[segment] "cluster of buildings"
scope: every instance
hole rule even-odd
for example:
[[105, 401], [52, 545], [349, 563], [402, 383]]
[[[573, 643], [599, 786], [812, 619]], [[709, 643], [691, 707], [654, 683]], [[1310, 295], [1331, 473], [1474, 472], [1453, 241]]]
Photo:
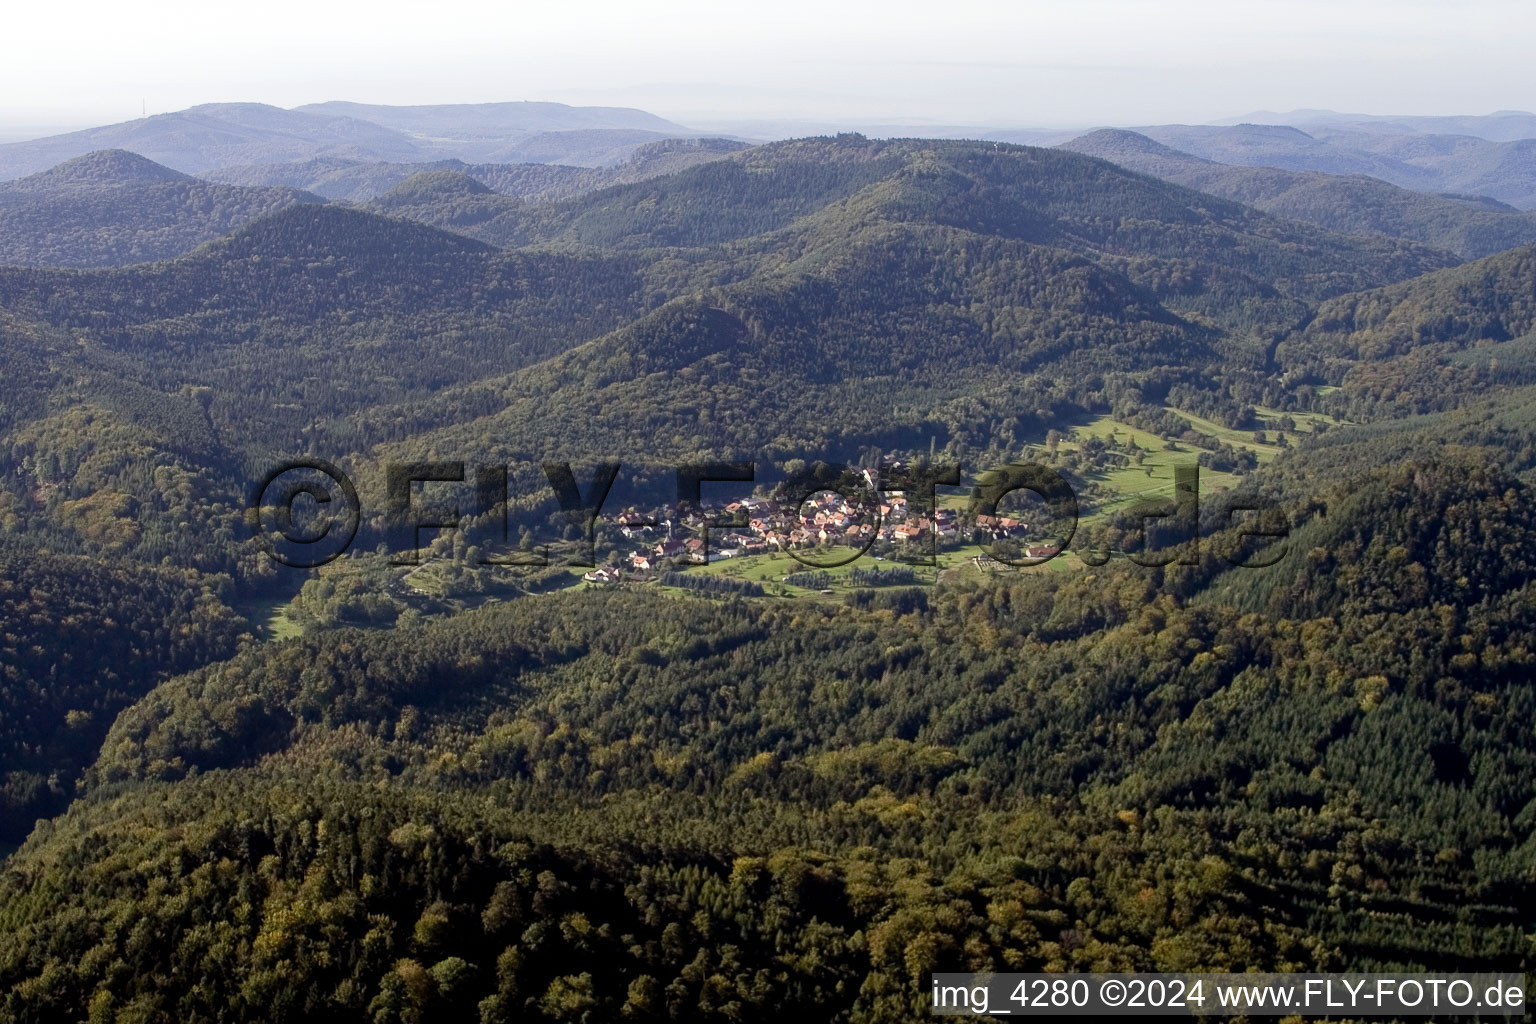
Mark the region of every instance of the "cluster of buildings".
[[[914, 510], [903, 492], [875, 492], [879, 479], [877, 470], [865, 470], [865, 481], [879, 497], [860, 502], [830, 490], [820, 491], [798, 505], [779, 499], [755, 496], [725, 503], [704, 503], [698, 508], [663, 507], [647, 513], [631, 509], [602, 519], [604, 530], [636, 545], [621, 567], [606, 567], [585, 575], [590, 582], [620, 582], [636, 574], [647, 575], [669, 567], [758, 554], [835, 545], [866, 549], [880, 542], [894, 546], [943, 541], [960, 542], [963, 528], [960, 515], [950, 509]], [[976, 516], [974, 526], [985, 528], [993, 539], [1024, 536], [1029, 524], [1009, 516]], [[702, 535], [705, 522], [734, 521], [735, 526], [710, 529], [707, 547]]]
[[[616, 583], [642, 579], [665, 569], [743, 556], [834, 545], [864, 549], [882, 543], [893, 546], [922, 543], [969, 542], [967, 521], [992, 540], [1025, 538], [1030, 524], [1016, 517], [1004, 515], [964, 517], [950, 509], [919, 509], [911, 506], [905, 493], [878, 491], [880, 470], [862, 470], [872, 497], [860, 502], [831, 490], [820, 491], [799, 504], [777, 498], [754, 496], [725, 503], [704, 501], [699, 507], [665, 506], [648, 512], [632, 509], [600, 517], [600, 525], [613, 541], [628, 541], [635, 547], [620, 565], [603, 566], [583, 576], [591, 583]], [[1038, 544], [1023, 547], [1026, 558], [1048, 558], [1059, 551], [1054, 545]], [[710, 528], [707, 546], [703, 534], [703, 525], [724, 520], [736, 525]]]

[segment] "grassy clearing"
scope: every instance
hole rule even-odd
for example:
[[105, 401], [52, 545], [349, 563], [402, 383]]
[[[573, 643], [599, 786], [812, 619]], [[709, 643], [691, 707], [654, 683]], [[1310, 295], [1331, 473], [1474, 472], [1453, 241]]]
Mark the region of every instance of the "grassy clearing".
[[401, 584], [408, 590], [431, 596], [441, 597], [445, 591], [445, 584], [441, 574], [441, 570], [436, 562], [428, 562], [422, 566], [409, 570], [401, 579]]
[[[831, 568], [821, 568], [803, 563], [790, 554], [776, 552], [718, 560], [707, 565], [689, 567], [687, 572], [722, 576], [761, 584], [770, 595], [793, 597], [823, 597], [819, 590], [794, 586], [783, 582], [784, 577], [801, 572], [825, 572], [832, 577], [832, 589], [839, 591], [854, 589], [847, 579], [852, 570], [885, 571], [907, 564], [893, 559], [878, 559], [866, 553], [848, 564]], [[834, 561], [847, 556], [851, 551], [845, 547], [827, 550], [809, 549], [798, 553], [809, 561]], [[912, 565], [919, 585], [934, 582], [936, 570], [934, 566]], [[943, 568], [946, 553], [939, 555], [939, 569]]]
[[290, 617], [287, 602], [273, 608], [262, 624], [262, 629], [267, 638], [274, 641], [286, 639], [301, 635], [304, 628]]
[[[831, 589], [838, 593], [855, 589], [849, 581], [849, 573], [854, 569], [882, 571], [900, 567], [911, 567], [917, 576], [917, 586], [939, 582], [958, 582], [1021, 573], [1069, 572], [1084, 567], [1080, 559], [1068, 552], [1040, 565], [1015, 568], [995, 563], [985, 568], [978, 566], [975, 560], [985, 552], [980, 545], [969, 544], [937, 553], [935, 566], [913, 565], [889, 558], [880, 561], [867, 554], [844, 566], [822, 570], [804, 564], [785, 552], [721, 560], [708, 565], [689, 567], [688, 572], [723, 576], [761, 584], [770, 596], [814, 598], [825, 597], [819, 590], [798, 587], [782, 582], [785, 577], [797, 572], [825, 571], [832, 579]], [[832, 558], [835, 554], [813, 551], [801, 552], [806, 558]]]
[[[1258, 460], [1261, 464], [1272, 460], [1284, 450], [1278, 445], [1270, 443], [1257, 443], [1253, 437], [1254, 430], [1238, 430], [1225, 427], [1215, 422], [1181, 410], [1170, 409], [1191, 423], [1195, 429], [1232, 445], [1237, 448], [1254, 452]], [[1265, 424], [1266, 435], [1269, 431], [1277, 429], [1270, 426], [1272, 419], [1265, 419], [1261, 414], [1260, 418]]]
[[265, 597], [251, 603], [240, 611], [253, 626], [256, 635], [260, 640], [272, 642], [302, 635], [303, 627], [289, 616], [289, 610], [290, 595]]
[[[1340, 425], [1342, 421], [1322, 413], [1304, 412], [1295, 412], [1288, 414], [1295, 423], [1297, 433], [1312, 433], [1316, 431], [1319, 424], [1331, 427]], [[1268, 423], [1277, 420], [1286, 414], [1276, 410], [1259, 407], [1256, 411], [1261, 419]]]
[[[1147, 450], [1160, 450], [1166, 442], [1163, 438], [1121, 422], [1106, 415], [1102, 415], [1074, 428], [1079, 437], [1099, 437], [1107, 440], [1117, 438], [1123, 442], [1128, 439], [1133, 441], [1140, 447]], [[1070, 444], [1076, 448], [1075, 442], [1063, 442], [1063, 448]]]
[[1084, 567], [1080, 559], [1069, 551], [1038, 565], [1014, 567], [994, 562], [978, 565], [975, 558], [985, 553], [979, 545], [968, 545], [957, 552], [948, 553], [950, 557], [946, 565], [946, 554], [941, 554], [940, 582], [948, 584], [972, 582], [1030, 574], [1073, 572]]
[[[1182, 442], [1175, 442], [1171, 449], [1165, 439], [1105, 415], [1074, 426], [1072, 436], [1057, 445], [1060, 452], [1079, 451], [1087, 438], [1096, 437], [1123, 444], [1130, 440], [1145, 453], [1139, 466], [1126, 459], [1122, 465], [1086, 475], [1086, 479], [1102, 487], [1111, 496], [1091, 501], [1081, 495], [1079, 526], [1093, 525], [1139, 504], [1174, 497], [1175, 467], [1196, 465], [1201, 450]], [[1234, 474], [1203, 468], [1199, 471], [1201, 496], [1217, 494], [1234, 486], [1240, 477]], [[1048, 467], [1053, 462], [1044, 444], [1031, 449], [1030, 456]], [[1055, 559], [1050, 564], [1064, 563], [1064, 559]], [[1253, 447], [1250, 432], [1247, 447]]]

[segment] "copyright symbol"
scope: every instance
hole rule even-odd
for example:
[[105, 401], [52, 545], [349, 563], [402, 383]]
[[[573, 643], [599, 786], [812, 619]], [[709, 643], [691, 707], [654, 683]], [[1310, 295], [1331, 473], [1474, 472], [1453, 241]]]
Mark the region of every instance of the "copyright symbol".
[[1123, 982], [1113, 979], [1108, 979], [1101, 985], [1100, 994], [1101, 1001], [1107, 1006], [1120, 1006], [1126, 998], [1127, 993], [1126, 986]]
[[247, 522], [274, 561], [289, 567], [309, 569], [327, 565], [346, 552], [355, 538], [360, 524], [360, 504], [356, 490], [348, 477], [329, 462], [308, 458], [294, 460], [272, 470], [253, 491], [247, 511]]

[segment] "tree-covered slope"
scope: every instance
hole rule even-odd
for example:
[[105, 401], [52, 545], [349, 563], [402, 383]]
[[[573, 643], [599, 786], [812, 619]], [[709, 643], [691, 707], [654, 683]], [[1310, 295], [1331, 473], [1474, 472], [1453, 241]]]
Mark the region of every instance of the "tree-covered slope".
[[117, 714], [168, 676], [233, 654], [246, 624], [226, 606], [228, 583], [186, 570], [139, 568], [6, 546], [0, 549], [0, 719], [0, 841], [18, 842], [30, 832], [36, 820], [60, 813], [74, 795], [74, 783], [94, 755]]
[[1515, 384], [1529, 383], [1522, 369], [1529, 361], [1525, 337], [1536, 330], [1536, 247], [1524, 247], [1399, 284], [1341, 297], [1320, 305], [1309, 323], [1276, 346], [1276, 362], [1289, 373], [1329, 384], [1346, 384], [1346, 392], [1378, 407], [1397, 402], [1401, 413], [1423, 411], [1465, 401], [1510, 376]]
[[[488, 456], [535, 460], [552, 451], [585, 457], [622, 452], [641, 461], [669, 453], [804, 448], [827, 451], [917, 439], [984, 447], [999, 421], [1028, 431], [1061, 408], [1155, 401], [1174, 385], [1262, 369], [1268, 339], [1306, 316], [1315, 298], [1448, 262], [1424, 249], [1324, 233], [1067, 153], [977, 144], [882, 143], [842, 136], [757, 149], [654, 182], [594, 194], [572, 203], [513, 207], [518, 218], [565, 218], [564, 238], [588, 238], [579, 226], [605, 224], [604, 242], [664, 239], [697, 247], [678, 266], [686, 297], [646, 319], [549, 362], [430, 403], [442, 425], [390, 453], [464, 450], [470, 441]], [[508, 200], [486, 195], [460, 178], [421, 179], [398, 197], [456, 195], [467, 220]], [[740, 210], [765, 219], [731, 223]], [[487, 402], [506, 409], [486, 418]]]
[[[1154, 390], [1219, 362], [1215, 333], [1174, 316], [1123, 276], [1069, 253], [947, 228], [884, 223], [698, 299], [679, 299], [637, 323], [493, 385], [504, 410], [407, 441], [396, 452], [444, 452], [472, 445], [485, 456], [590, 458], [607, 452], [640, 461], [674, 458], [698, 451], [751, 452], [799, 447], [830, 454], [900, 434], [980, 441], [992, 416], [1029, 417], [1057, 402], [1083, 401], [1111, 372], [1128, 388], [1140, 382]], [[447, 396], [439, 404], [445, 419], [455, 417]]]
[[649, 305], [637, 258], [587, 254], [502, 254], [478, 242], [409, 222], [336, 207], [311, 205], [287, 209], [185, 258], [138, 267], [82, 273], [23, 269], [0, 270], [0, 309], [87, 341], [64, 355], [70, 362], [114, 373], [151, 389], [174, 393], [188, 386], [210, 388], [210, 416], [221, 433], [275, 448], [313, 423], [529, 364], [617, 326]]
[[415, 174], [370, 202], [369, 209], [384, 214], [431, 224], [436, 227], [472, 234], [475, 227], [498, 216], [518, 209], [523, 205], [520, 200], [498, 193], [467, 172], [445, 170]]
[[518, 208], [477, 228], [476, 236], [505, 246], [552, 240], [602, 246], [636, 247], [713, 245], [776, 231], [843, 200], [858, 214], [905, 221], [915, 220], [1132, 258], [1153, 257], [1222, 265], [1279, 283], [1284, 293], [1315, 298], [1411, 276], [1455, 262], [1444, 254], [1410, 244], [1351, 239], [1266, 216], [1250, 208], [1158, 182], [1067, 152], [988, 144], [918, 140], [876, 141], [856, 135], [765, 145], [670, 176], [597, 192], [570, 202]]
[[[118, 720], [91, 775], [91, 794], [7, 863], [0, 969], [12, 1015], [80, 1015], [92, 1002], [150, 1015], [401, 1020], [476, 1006], [486, 1019], [779, 1019], [785, 1006], [814, 1005], [819, 1020], [886, 1021], [923, 1012], [929, 970], [1522, 969], [1528, 957], [1533, 759], [1524, 621], [1531, 597], [1533, 522], [1523, 487], [1462, 465], [1427, 466], [1359, 484], [1349, 526], [1364, 544], [1333, 551], [1346, 578], [1324, 599], [1286, 588], [1267, 617], [1174, 597], [1157, 574], [1124, 566], [838, 605], [796, 606], [584, 592], [515, 601], [423, 629], [332, 633], [259, 649], [168, 682]], [[1468, 532], [1464, 524], [1497, 519], [1498, 532]], [[177, 980], [195, 961], [201, 985]]]
[[[62, 550], [103, 551], [219, 571], [236, 571], [250, 542], [240, 522], [248, 487], [270, 464], [313, 449], [329, 460], [424, 428], [414, 405], [446, 388], [510, 372], [614, 329], [657, 301], [641, 274], [643, 260], [627, 255], [499, 252], [476, 242], [409, 222], [313, 204], [284, 211], [182, 259], [110, 271], [0, 270], [0, 345], [18, 389], [0, 404], [0, 505], [20, 531], [39, 533]], [[361, 415], [376, 409], [395, 410], [361, 424]]]

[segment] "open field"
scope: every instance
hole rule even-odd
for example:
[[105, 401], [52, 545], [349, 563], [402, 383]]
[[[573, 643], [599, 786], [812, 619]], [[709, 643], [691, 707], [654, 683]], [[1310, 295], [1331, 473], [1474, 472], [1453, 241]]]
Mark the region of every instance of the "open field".
[[[821, 597], [818, 589], [799, 587], [781, 582], [785, 577], [800, 572], [825, 572], [833, 578], [832, 590], [853, 589], [847, 580], [852, 570], [883, 571], [903, 565], [890, 559], [878, 560], [867, 553], [846, 565], [824, 569], [804, 563], [788, 553], [772, 553], [719, 560], [703, 566], [692, 566], [686, 571], [760, 583], [770, 595], [794, 597]], [[833, 561], [846, 556], [852, 552], [844, 547], [824, 550], [809, 549], [798, 553], [809, 561]], [[933, 583], [935, 570], [933, 566], [912, 566], [920, 583]]]
[[[1081, 515], [1081, 524], [1091, 524], [1125, 510], [1139, 502], [1173, 497], [1175, 466], [1196, 464], [1201, 449], [1182, 441], [1169, 448], [1167, 440], [1104, 415], [1076, 426], [1072, 437], [1059, 443], [1061, 451], [1080, 450], [1082, 440], [1089, 436], [1134, 443], [1146, 453], [1141, 464], [1089, 474], [1088, 478], [1114, 493], [1114, 497], [1099, 502]], [[1235, 430], [1178, 409], [1171, 409], [1196, 429], [1242, 450], [1252, 451], [1261, 464], [1272, 460], [1284, 450], [1278, 445], [1256, 443], [1252, 431]], [[1240, 475], [1201, 467], [1200, 472], [1200, 497], [1205, 498], [1232, 488], [1240, 479]], [[1318, 423], [1336, 424], [1330, 417], [1314, 413], [1292, 413], [1297, 435], [1314, 432]], [[1277, 429], [1271, 425], [1284, 414], [1274, 410], [1259, 408], [1257, 412], [1267, 432]], [[1043, 461], [1049, 460], [1042, 446], [1036, 453]]]
[[[1092, 436], [1121, 443], [1132, 442], [1145, 453], [1140, 466], [1126, 460], [1123, 466], [1085, 474], [1086, 478], [1112, 494], [1106, 499], [1094, 500], [1079, 494], [1079, 526], [1092, 525], [1140, 503], [1172, 498], [1174, 493], [1174, 473], [1177, 466], [1196, 465], [1201, 450], [1179, 441], [1170, 449], [1165, 439], [1106, 416], [1101, 416], [1073, 427], [1073, 434], [1057, 445], [1060, 452], [1081, 450], [1083, 441]], [[1200, 492], [1202, 496], [1218, 493], [1235, 485], [1239, 477], [1234, 474], [1202, 468], [1200, 472]], [[1031, 452], [1044, 465], [1051, 466], [1051, 457], [1042, 444]], [[1253, 447], [1250, 436], [1248, 447]]]

